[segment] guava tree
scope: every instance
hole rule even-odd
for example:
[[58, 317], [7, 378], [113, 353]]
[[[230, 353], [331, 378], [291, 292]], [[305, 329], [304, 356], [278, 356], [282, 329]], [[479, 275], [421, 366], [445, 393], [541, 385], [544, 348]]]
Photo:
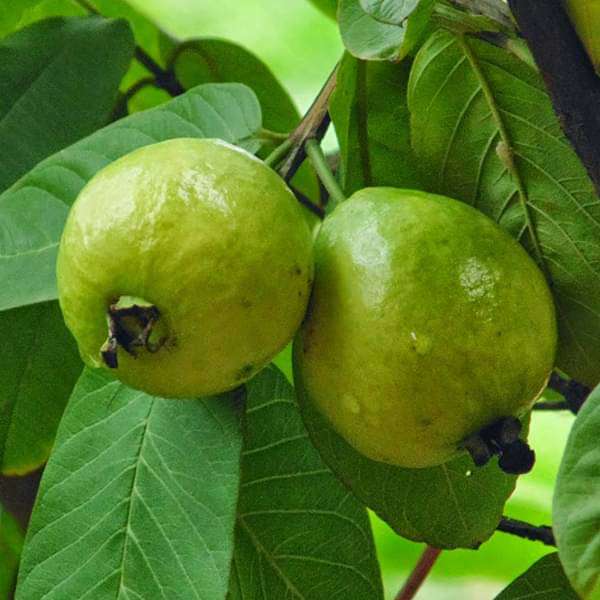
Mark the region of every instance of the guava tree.
[[[175, 40], [124, 0], [10, 0], [0, 11], [0, 597], [23, 599], [384, 599], [384, 593], [368, 508], [401, 537], [426, 547], [409, 578], [394, 594], [397, 600], [413, 599], [441, 552], [478, 548], [498, 532], [556, 548], [507, 585], [497, 598], [600, 599], [600, 388], [600, 282], [600, 10], [594, 0], [315, 0], [325, 18], [336, 18], [346, 51], [303, 117], [267, 65], [233, 42], [210, 38]], [[543, 409], [572, 412], [573, 423], [555, 485], [551, 523], [539, 525], [512, 519], [504, 505], [536, 459], [527, 429]], [[337, 149], [326, 153], [321, 142], [332, 124]]]

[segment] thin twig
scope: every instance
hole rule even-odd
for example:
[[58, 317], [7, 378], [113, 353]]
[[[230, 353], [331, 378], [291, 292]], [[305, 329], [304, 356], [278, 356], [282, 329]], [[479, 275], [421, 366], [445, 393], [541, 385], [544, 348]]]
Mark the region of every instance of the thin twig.
[[556, 546], [556, 541], [551, 527], [546, 525], [536, 526], [529, 523], [503, 516], [496, 530], [533, 541], [538, 541], [546, 545], [552, 546]]
[[550, 402], [546, 401], [536, 403], [533, 407], [533, 410], [540, 411], [554, 411], [571, 410], [569, 404], [565, 401]]
[[299, 203], [306, 207], [308, 209], [320, 219], [324, 219], [325, 215], [325, 210], [320, 206], [316, 204], [301, 192], [294, 187], [290, 186], [290, 188], [296, 197]]
[[412, 600], [429, 574], [432, 568], [442, 551], [440, 549], [429, 546], [427, 546], [418, 561], [409, 577], [402, 588], [396, 596], [395, 600]]
[[74, 0], [75, 3], [88, 12], [97, 16], [101, 14], [96, 7], [86, 0]]
[[[165, 70], [143, 49], [136, 45], [134, 53], [136, 60], [146, 68], [154, 77], [157, 86], [163, 89], [172, 96], [176, 96], [182, 94], [185, 90], [177, 80], [173, 71], [169, 69]], [[73, 1], [89, 13], [100, 16], [101, 12], [88, 0], [75, 0]]]
[[326, 132], [330, 122], [328, 110], [330, 97], [336, 87], [337, 64], [324, 86], [300, 123], [290, 136], [292, 143], [292, 149], [288, 157], [279, 170], [280, 175], [287, 183], [291, 180], [306, 157], [305, 142], [310, 139], [322, 140]]
[[293, 145], [292, 139], [288, 138], [281, 143], [265, 158], [264, 163], [274, 169], [278, 166], [281, 161], [287, 156]]
[[163, 69], [155, 60], [140, 47], [136, 46], [134, 56], [145, 68], [153, 74], [156, 81], [157, 86], [165, 90], [172, 96], [177, 96], [183, 93], [185, 90], [178, 81], [173, 71]]
[[565, 379], [553, 372], [547, 386], [558, 392], [564, 397], [568, 409], [577, 414], [591, 392], [589, 387], [573, 379]]
[[588, 56], [564, 10], [562, 0], [509, 0], [509, 5], [521, 32], [528, 44], [548, 89], [554, 109], [558, 116], [563, 129], [587, 171], [598, 193], [600, 194], [600, 104], [600, 81]]
[[314, 139], [307, 139], [305, 146], [305, 150], [315, 171], [323, 185], [326, 189], [330, 197], [336, 205], [345, 201], [345, 197], [337, 181], [330, 168], [326, 157], [318, 141]]

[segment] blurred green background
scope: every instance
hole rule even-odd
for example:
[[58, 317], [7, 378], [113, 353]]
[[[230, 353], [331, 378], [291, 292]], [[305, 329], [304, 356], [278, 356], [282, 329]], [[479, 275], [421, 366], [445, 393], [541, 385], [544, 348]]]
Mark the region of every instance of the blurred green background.
[[[274, 72], [287, 88], [302, 111], [306, 109], [342, 53], [342, 46], [335, 23], [323, 15], [306, 0], [220, 0], [216, 2], [205, 0], [129, 0], [129, 2], [157, 22], [163, 29], [180, 38], [203, 36], [227, 38], [241, 44], [259, 56]], [[490, 600], [508, 583], [549, 550], [540, 544], [529, 542], [499, 533], [477, 551], [452, 551], [443, 553], [429, 580], [417, 596], [421, 600]], [[506, 508], [507, 515], [537, 524], [549, 523], [553, 484], [572, 417], [567, 414], [543, 412], [534, 414], [530, 439], [537, 453], [537, 463], [532, 473], [520, 479], [517, 489]], [[373, 525], [388, 598], [393, 598], [423, 547], [399, 538], [382, 522], [373, 516]], [[329, 136], [328, 145], [334, 144], [333, 138]]]

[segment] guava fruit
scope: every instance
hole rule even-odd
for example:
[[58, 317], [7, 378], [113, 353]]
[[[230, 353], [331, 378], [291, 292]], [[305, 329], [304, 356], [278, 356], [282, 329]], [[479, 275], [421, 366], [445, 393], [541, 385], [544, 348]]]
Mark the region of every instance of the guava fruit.
[[65, 321], [77, 341], [83, 360], [92, 367], [112, 366], [117, 377], [132, 387], [163, 397], [193, 397], [234, 389], [259, 371], [294, 335], [306, 310], [312, 278], [312, 236], [295, 197], [275, 172], [245, 151], [219, 140], [181, 138], [145, 146], [121, 158], [99, 171], [82, 190], [69, 214], [60, 244], [57, 268], [59, 298]]
[[356, 193], [326, 218], [315, 244], [315, 279], [307, 316], [294, 344], [294, 372], [301, 403], [310, 402], [355, 449], [372, 459], [411, 469], [438, 465], [456, 456], [466, 445], [467, 440], [482, 430], [492, 431], [499, 421], [508, 425], [499, 435], [512, 444], [518, 437], [520, 424], [513, 421], [525, 414], [543, 390], [552, 369], [558, 341], [554, 302], [542, 273], [520, 245], [482, 213], [459, 201], [423, 192], [390, 188], [369, 188]]
[[596, 71], [600, 71], [600, 0], [564, 0], [564, 7], [579, 37], [585, 48]]

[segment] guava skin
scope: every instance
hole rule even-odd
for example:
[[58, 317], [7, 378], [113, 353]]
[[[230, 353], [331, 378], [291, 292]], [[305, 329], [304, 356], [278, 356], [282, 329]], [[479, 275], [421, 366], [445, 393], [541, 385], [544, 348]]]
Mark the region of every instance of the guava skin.
[[592, 63], [597, 72], [600, 73], [600, 0], [565, 0], [564, 5], [566, 11], [579, 37], [586, 49]]
[[372, 459], [411, 469], [439, 465], [459, 454], [462, 440], [503, 416], [523, 416], [543, 390], [554, 364], [557, 339], [555, 308], [543, 275], [519, 244], [483, 214], [465, 204], [445, 197], [416, 191], [372, 187], [356, 193], [326, 218], [315, 244], [315, 279], [308, 314], [295, 342], [294, 371], [301, 402], [310, 402], [355, 449]]
[[167, 397], [194, 397], [231, 390], [251, 377], [287, 344], [297, 329], [306, 310], [313, 273], [312, 237], [300, 207], [291, 191], [273, 170], [247, 152], [219, 140], [181, 138], [146, 146], [120, 158], [96, 174], [79, 194], [67, 221], [60, 244], [57, 268], [59, 298], [65, 321], [78, 343], [83, 360], [92, 367], [103, 367], [100, 350], [107, 337], [107, 309], [124, 295], [141, 298], [157, 307], [161, 314], [156, 329], [164, 343], [154, 354], [141, 349], [135, 358], [119, 348], [116, 376], [128, 385], [151, 394]]

